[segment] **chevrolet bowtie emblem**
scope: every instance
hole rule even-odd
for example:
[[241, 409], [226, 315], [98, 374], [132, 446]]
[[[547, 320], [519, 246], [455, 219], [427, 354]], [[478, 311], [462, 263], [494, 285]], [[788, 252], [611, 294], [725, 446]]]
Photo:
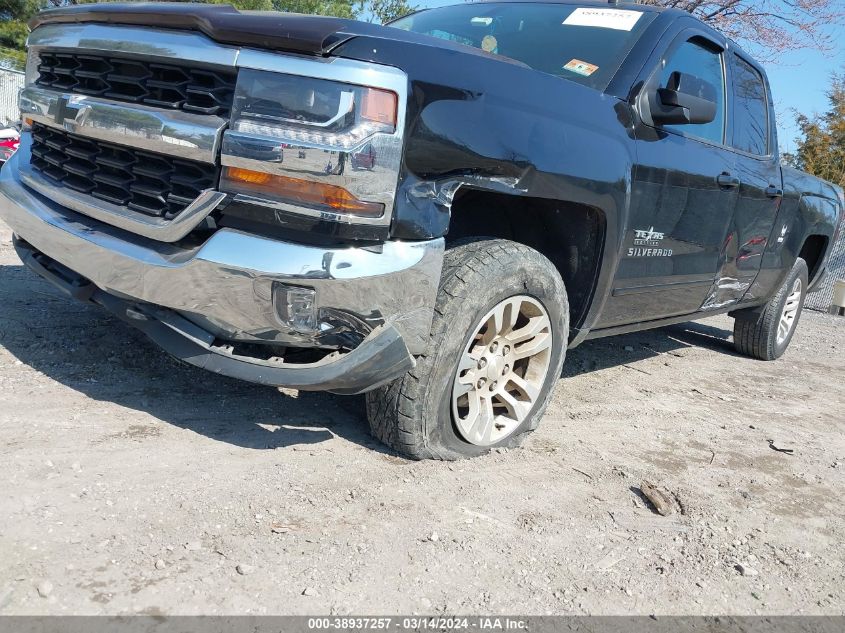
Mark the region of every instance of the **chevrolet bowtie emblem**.
[[71, 103], [70, 98], [66, 96], [61, 96], [56, 103], [55, 122], [60, 125], [63, 125], [66, 119], [75, 120], [80, 111], [84, 109], [85, 106]]

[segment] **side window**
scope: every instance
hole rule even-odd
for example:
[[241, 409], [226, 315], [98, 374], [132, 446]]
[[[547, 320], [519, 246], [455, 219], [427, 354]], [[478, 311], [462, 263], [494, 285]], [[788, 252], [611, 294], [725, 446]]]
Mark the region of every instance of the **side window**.
[[725, 105], [725, 88], [724, 67], [721, 52], [707, 47], [697, 40], [690, 40], [683, 44], [671, 54], [661, 72], [659, 87], [663, 88], [667, 87], [671, 73], [678, 71], [695, 76], [713, 85], [717, 94], [717, 110], [716, 117], [712, 122], [705, 124], [673, 125], [664, 125], [663, 129], [671, 130], [684, 135], [703, 139], [720, 144], [724, 143]]
[[768, 118], [769, 111], [765, 86], [764, 82], [759, 72], [741, 58], [734, 56], [736, 71], [734, 79], [734, 88], [735, 100], [733, 126], [733, 146], [738, 149], [755, 155], [764, 156], [768, 154], [769, 123]]

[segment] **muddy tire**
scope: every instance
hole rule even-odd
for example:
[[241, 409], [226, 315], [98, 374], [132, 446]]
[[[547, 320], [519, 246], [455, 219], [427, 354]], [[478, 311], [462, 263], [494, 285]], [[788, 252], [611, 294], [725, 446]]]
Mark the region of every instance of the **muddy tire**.
[[496, 447], [514, 447], [521, 443], [527, 433], [535, 429], [546, 408], [563, 363], [568, 336], [569, 310], [566, 291], [559, 273], [549, 260], [529, 247], [505, 240], [480, 238], [458, 242], [446, 251], [428, 348], [407, 375], [366, 395], [367, 414], [372, 435], [403, 455], [415, 459], [457, 459], [481, 455]]
[[751, 357], [768, 361], [777, 359], [786, 351], [796, 330], [803, 307], [808, 287], [808, 269], [805, 261], [798, 257], [790, 273], [781, 287], [768, 303], [758, 308], [734, 312], [734, 344], [737, 351]]

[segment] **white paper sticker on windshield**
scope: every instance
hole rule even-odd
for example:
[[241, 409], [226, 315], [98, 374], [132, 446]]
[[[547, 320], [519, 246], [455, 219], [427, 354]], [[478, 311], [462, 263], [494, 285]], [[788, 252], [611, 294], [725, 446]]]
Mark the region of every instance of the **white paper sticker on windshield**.
[[577, 8], [564, 20], [563, 24], [568, 25], [587, 26], [605, 28], [627, 31], [631, 31], [642, 15], [642, 12], [629, 10], [594, 8]]

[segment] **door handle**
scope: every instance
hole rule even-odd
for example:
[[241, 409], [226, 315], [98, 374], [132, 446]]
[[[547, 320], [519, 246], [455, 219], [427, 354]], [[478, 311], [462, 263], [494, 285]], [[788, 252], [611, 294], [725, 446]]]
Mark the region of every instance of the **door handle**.
[[725, 188], [734, 188], [739, 187], [741, 183], [740, 179], [726, 172], [721, 174], [717, 178], [717, 182], [720, 187]]
[[783, 198], [783, 190], [771, 184], [765, 191], [767, 197], [772, 198]]

